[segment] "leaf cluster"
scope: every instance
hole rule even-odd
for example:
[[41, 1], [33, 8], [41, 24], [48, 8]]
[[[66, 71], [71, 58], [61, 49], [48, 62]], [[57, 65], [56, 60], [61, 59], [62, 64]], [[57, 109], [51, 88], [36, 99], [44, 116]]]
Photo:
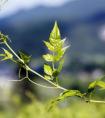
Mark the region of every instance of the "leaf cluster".
[[0, 44], [1, 44], [7, 41], [8, 40], [8, 36], [3, 34], [3, 33], [0, 32]]
[[4, 54], [0, 54], [1, 57], [4, 57], [0, 60], [2, 61], [11, 59], [10, 60], [14, 59], [13, 58], [13, 55], [7, 50], [3, 48]]
[[[44, 55], [43, 56], [43, 57], [47, 64], [44, 65], [45, 79], [53, 80], [55, 80], [53, 79], [58, 80], [58, 76], [62, 69], [63, 64], [64, 62], [64, 58], [63, 58], [66, 51], [69, 46], [64, 47], [64, 44], [66, 39], [61, 39], [61, 36], [59, 28], [57, 24], [57, 22], [55, 22], [55, 24], [53, 28], [53, 29], [50, 34], [49, 39], [48, 41], [44, 41], [45, 46], [46, 46], [49, 51], [50, 52]], [[54, 66], [56, 65], [57, 67]], [[51, 65], [52, 63], [52, 67]]]

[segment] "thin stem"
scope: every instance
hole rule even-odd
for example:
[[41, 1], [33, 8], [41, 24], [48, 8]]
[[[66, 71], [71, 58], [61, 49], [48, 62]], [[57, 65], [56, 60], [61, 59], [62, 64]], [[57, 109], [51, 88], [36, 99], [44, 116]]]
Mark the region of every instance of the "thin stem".
[[[55, 69], [54, 64], [54, 60], [52, 63], [53, 71]], [[54, 56], [54, 51], [53, 53], [53, 58]]]
[[21, 82], [27, 78], [25, 77], [19, 80], [9, 80], [7, 81], [14, 82]]
[[29, 78], [27, 78], [30, 82], [38, 86], [46, 88], [55, 89], [59, 89], [57, 87], [53, 87], [47, 86], [37, 83], [33, 81]]
[[21, 77], [21, 67], [19, 70], [19, 74], [18, 75], [20, 79]]
[[89, 102], [94, 103], [100, 103], [105, 104], [105, 101], [101, 101], [93, 100], [89, 100]]
[[54, 66], [54, 62], [52, 62], [53, 71], [55, 69]]
[[21, 82], [26, 79], [27, 79], [32, 83], [35, 85], [46, 88], [55, 89], [59, 89], [56, 87], [52, 87], [43, 85], [35, 82], [30, 79], [29, 80], [29, 76], [28, 78], [26, 77], [25, 77], [20, 80], [7, 80], [10, 82]]
[[52, 66], [53, 70], [55, 69], [54, 64], [54, 62], [52, 62]]
[[58, 79], [58, 77], [56, 77], [56, 83], [59, 84]]
[[26, 68], [26, 78], [29, 78], [28, 70]]

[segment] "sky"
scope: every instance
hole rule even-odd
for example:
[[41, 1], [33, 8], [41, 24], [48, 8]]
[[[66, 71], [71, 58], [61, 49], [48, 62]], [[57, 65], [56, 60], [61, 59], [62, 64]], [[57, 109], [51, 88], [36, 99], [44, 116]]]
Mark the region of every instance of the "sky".
[[12, 14], [16, 12], [21, 9], [29, 9], [33, 7], [36, 7], [41, 5], [44, 6], [49, 6], [47, 7], [54, 6], [60, 6], [68, 2], [69, 1], [75, 1], [73, 0], [0, 0], [0, 7], [1, 5], [0, 13], [0, 17], [4, 17]]

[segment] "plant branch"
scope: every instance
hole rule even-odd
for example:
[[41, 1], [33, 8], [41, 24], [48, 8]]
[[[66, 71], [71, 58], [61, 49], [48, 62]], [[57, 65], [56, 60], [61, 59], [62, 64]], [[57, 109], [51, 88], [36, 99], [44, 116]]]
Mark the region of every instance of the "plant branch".
[[[68, 89], [61, 87], [61, 86], [56, 84], [51, 81], [46, 79], [40, 74], [32, 69], [27, 65], [25, 63], [26, 70], [27, 70], [35, 74], [35, 75], [39, 75], [38, 76], [46, 81], [57, 88], [63, 90], [63, 91]], [[18, 60], [24, 64], [24, 62], [15, 52], [9, 45], [6, 41], [5, 44], [11, 52], [15, 55], [17, 59], [20, 59]], [[20, 80], [16, 80], [17, 81], [22, 81]], [[14, 80], [14, 81], [15, 81], [15, 80]]]
[[53, 87], [47, 86], [37, 83], [33, 81], [29, 78], [26, 78], [33, 84], [41, 87], [53, 89], [57, 89], [57, 87]]
[[23, 78], [19, 80], [7, 80], [10, 82], [21, 82], [26, 79], [27, 79], [32, 83], [35, 85], [46, 88], [55, 89], [59, 89], [57, 87], [53, 87], [47, 86], [37, 83], [26, 77]]
[[37, 75], [49, 83], [62, 90], [67, 90], [67, 89], [60, 86], [54, 83], [49, 80], [46, 79], [41, 75], [27, 66], [29, 71]]
[[25, 77], [19, 80], [9, 80], [7, 81], [14, 82], [21, 82], [27, 78]]

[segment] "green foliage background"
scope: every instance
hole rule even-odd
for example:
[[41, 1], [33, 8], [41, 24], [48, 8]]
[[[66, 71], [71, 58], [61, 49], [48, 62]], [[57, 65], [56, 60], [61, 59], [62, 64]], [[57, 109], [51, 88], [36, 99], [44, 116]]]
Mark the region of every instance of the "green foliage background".
[[6, 105], [4, 108], [4, 111], [2, 108], [0, 111], [0, 118], [104, 118], [105, 116], [105, 105], [103, 104], [91, 104], [84, 102], [78, 101], [78, 102], [74, 100], [74, 101], [67, 106], [69, 107], [65, 107], [63, 103], [61, 103], [62, 108], [58, 108], [57, 106], [49, 112], [46, 109], [46, 105], [42, 103], [35, 100], [32, 103], [24, 105], [20, 104], [20, 106], [17, 99], [16, 96], [14, 100], [15, 102], [11, 106]]

